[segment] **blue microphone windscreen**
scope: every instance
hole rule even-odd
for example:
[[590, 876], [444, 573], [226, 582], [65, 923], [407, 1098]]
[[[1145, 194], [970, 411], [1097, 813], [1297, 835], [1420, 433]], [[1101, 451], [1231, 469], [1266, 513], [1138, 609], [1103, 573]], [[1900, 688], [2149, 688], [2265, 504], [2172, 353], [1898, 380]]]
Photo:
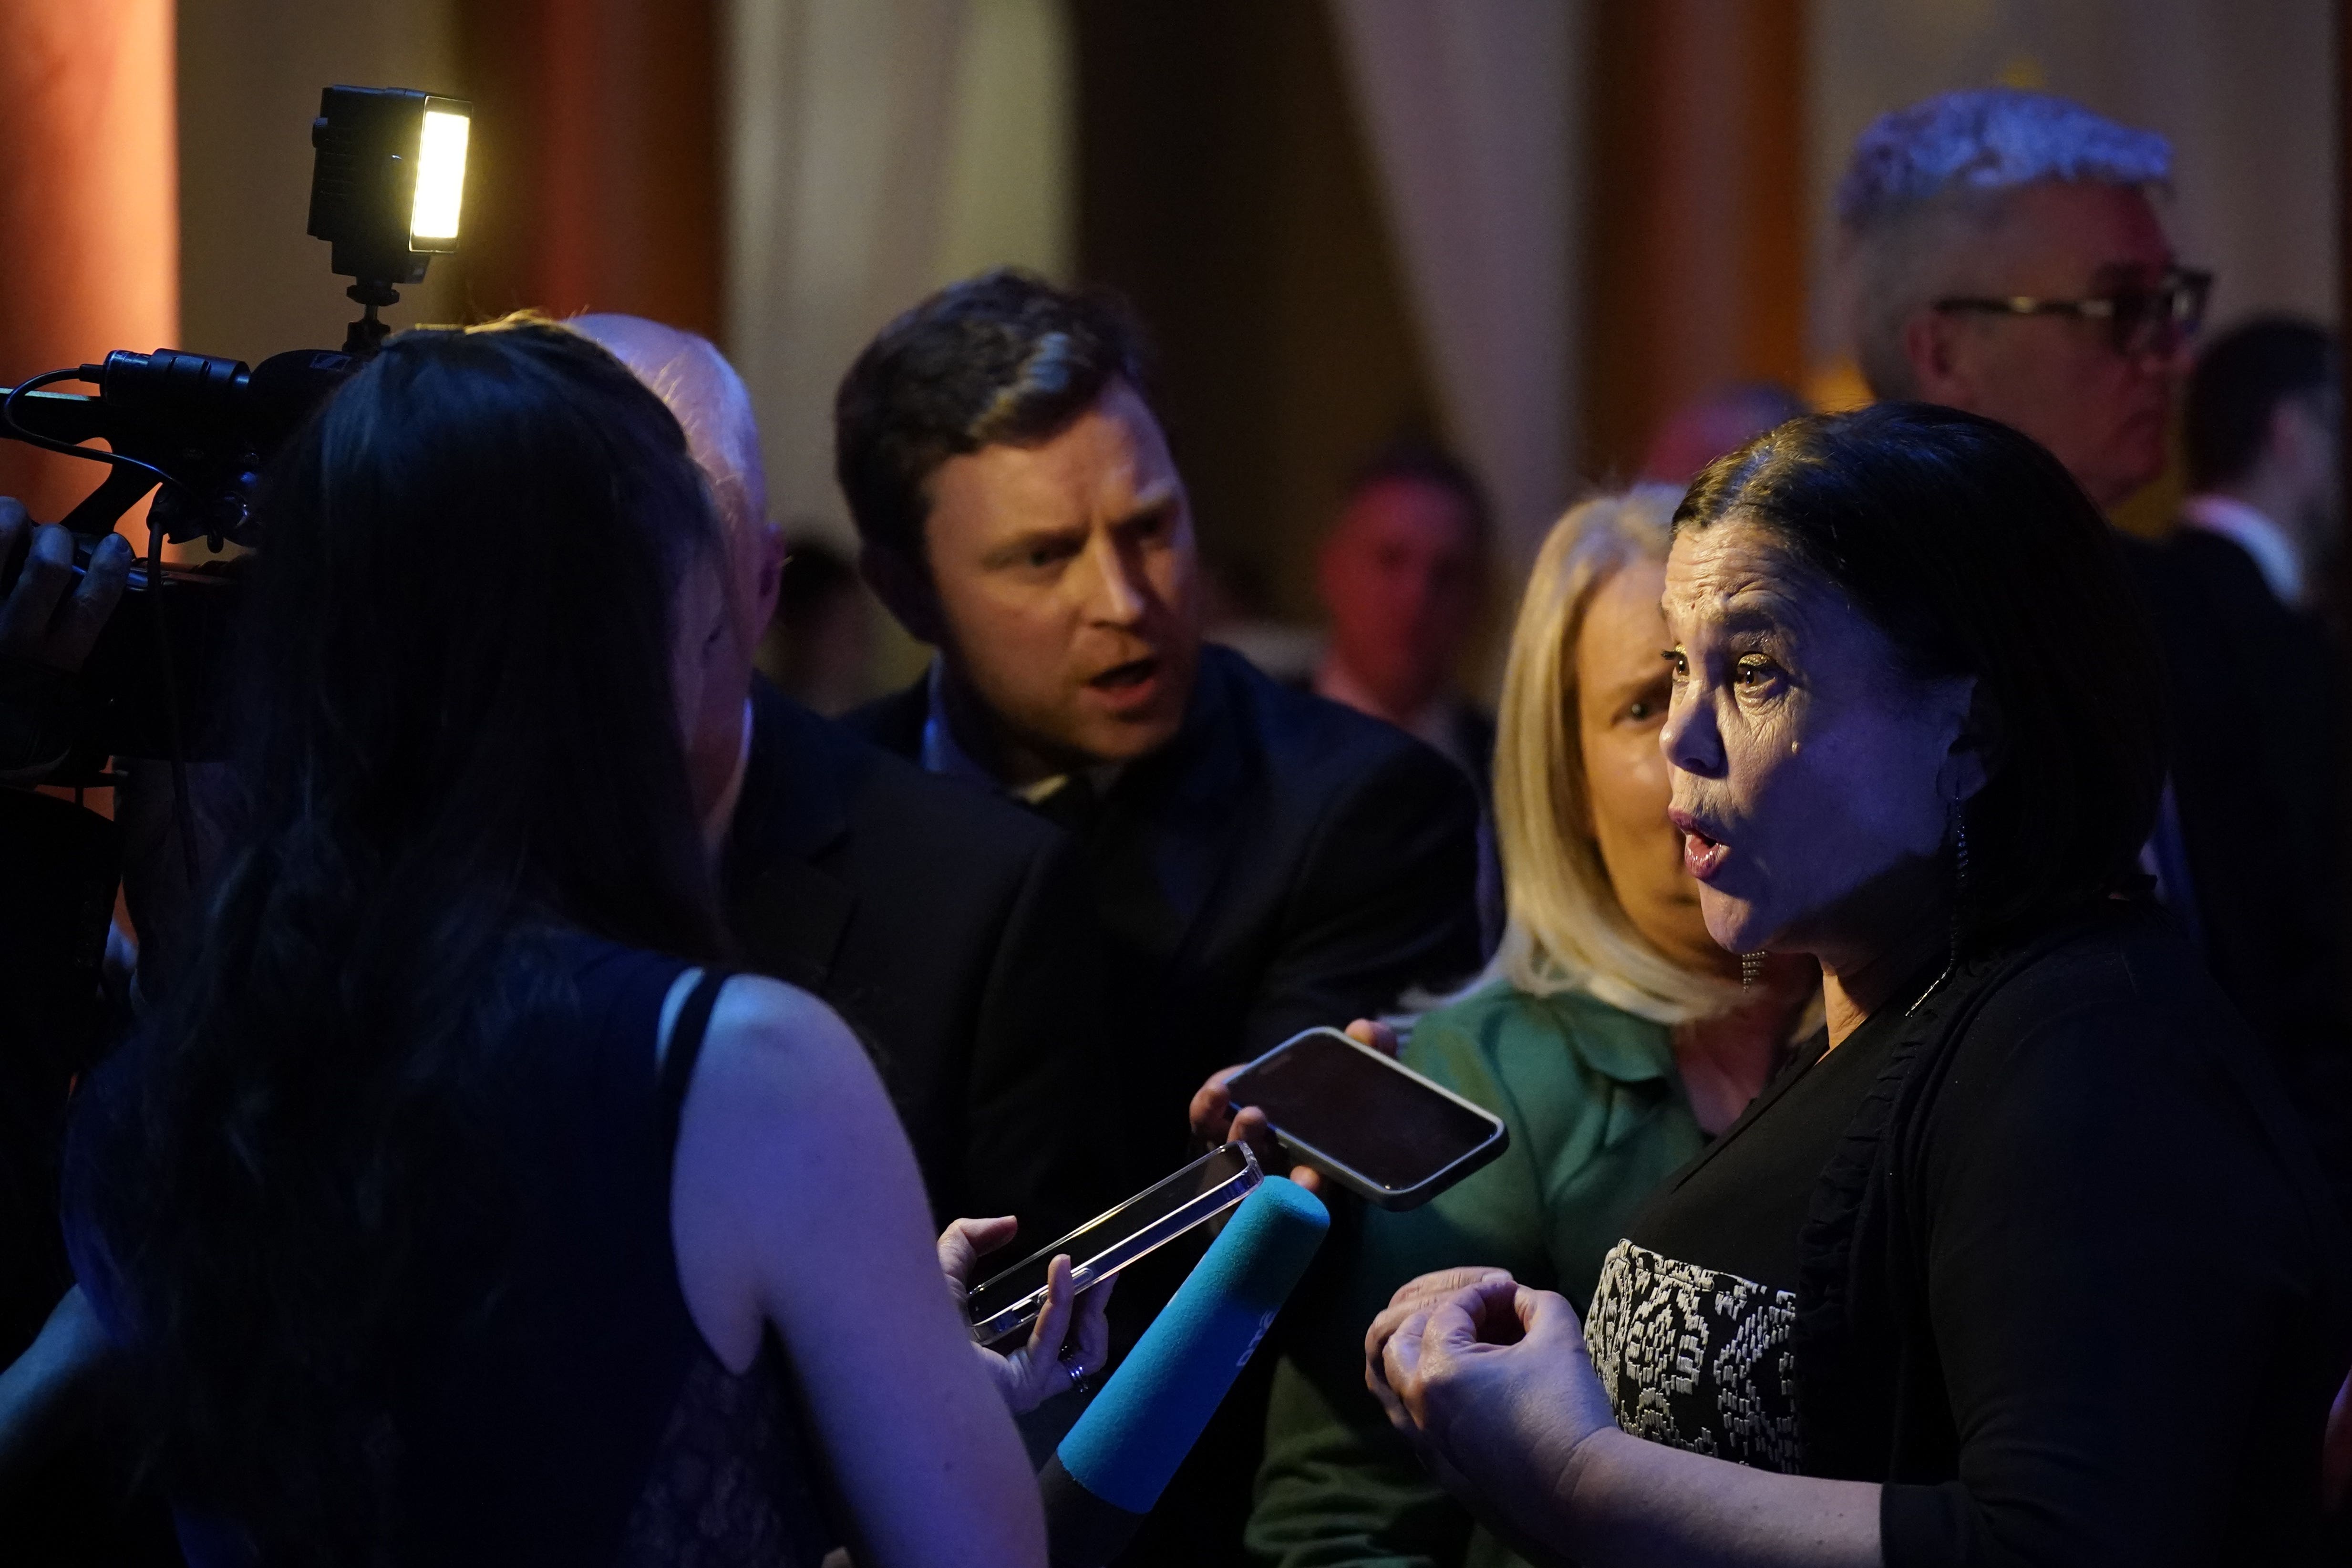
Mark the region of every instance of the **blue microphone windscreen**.
[[1315, 1196], [1283, 1177], [1268, 1176], [1245, 1201], [1058, 1447], [1057, 1456], [1071, 1477], [1097, 1498], [1137, 1514], [1150, 1511], [1306, 1269], [1329, 1225], [1328, 1212]]

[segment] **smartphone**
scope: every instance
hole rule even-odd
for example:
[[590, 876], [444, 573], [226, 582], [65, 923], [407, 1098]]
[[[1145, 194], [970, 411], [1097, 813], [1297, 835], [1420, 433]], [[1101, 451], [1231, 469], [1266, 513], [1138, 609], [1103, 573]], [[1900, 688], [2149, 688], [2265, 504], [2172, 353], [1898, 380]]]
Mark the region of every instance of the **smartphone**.
[[1170, 1241], [1239, 1204], [1263, 1179], [1255, 1157], [1244, 1144], [1231, 1142], [969, 1290], [964, 1304], [973, 1340], [986, 1345], [1028, 1329], [1045, 1307], [1051, 1258], [1066, 1254], [1072, 1258], [1074, 1288], [1081, 1291], [1106, 1279]]
[[1294, 1162], [1310, 1166], [1383, 1209], [1404, 1210], [1418, 1206], [1498, 1156], [1508, 1145], [1508, 1131], [1499, 1118], [1334, 1028], [1302, 1032], [1249, 1064], [1226, 1085], [1234, 1107], [1261, 1107], [1280, 1145]]

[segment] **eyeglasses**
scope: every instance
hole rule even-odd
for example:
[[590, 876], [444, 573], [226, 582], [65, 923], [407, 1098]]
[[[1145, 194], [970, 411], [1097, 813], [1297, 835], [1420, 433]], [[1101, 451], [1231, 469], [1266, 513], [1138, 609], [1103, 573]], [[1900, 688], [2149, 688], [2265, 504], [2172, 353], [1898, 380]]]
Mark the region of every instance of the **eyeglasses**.
[[2071, 300], [2053, 300], [2024, 296], [2000, 298], [1948, 298], [1933, 302], [1937, 311], [1978, 312], [2021, 316], [2059, 315], [2107, 322], [2112, 345], [2118, 354], [2136, 356], [2171, 348], [2196, 332], [2201, 324], [2214, 277], [2210, 271], [2173, 268], [2153, 289], [2122, 288], [2107, 295]]

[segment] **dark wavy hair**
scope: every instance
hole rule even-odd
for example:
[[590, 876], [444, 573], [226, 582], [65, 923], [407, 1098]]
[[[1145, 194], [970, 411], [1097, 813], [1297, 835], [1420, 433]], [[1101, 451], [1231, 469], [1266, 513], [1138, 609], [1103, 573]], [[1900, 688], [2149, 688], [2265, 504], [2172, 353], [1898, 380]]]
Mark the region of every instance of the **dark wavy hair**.
[[1969, 804], [1969, 889], [1963, 914], [1970, 942], [2006, 942], [2140, 881], [2138, 855], [2155, 823], [2165, 768], [2160, 656], [2106, 521], [2066, 469], [2042, 447], [2010, 427], [1956, 409], [1887, 402], [1849, 414], [1799, 418], [1776, 427], [1705, 469], [1675, 515], [1677, 534], [1739, 517], [1758, 522], [1874, 623], [1914, 678], [1973, 677], [1993, 731], [1989, 783]]
[[599, 346], [548, 323], [394, 337], [276, 461], [257, 506], [267, 531], [244, 663], [236, 821], [205, 932], [142, 1049], [122, 1129], [95, 1166], [92, 1214], [121, 1278], [123, 1310], [167, 1481], [179, 1497], [251, 1530], [268, 1561], [384, 1561], [399, 1456], [388, 1411], [440, 1325], [486, 1309], [517, 1212], [518, 1174], [502, 1169], [479, 1110], [525, 973], [555, 928], [697, 957], [722, 945], [692, 803], [669, 671], [675, 588], [692, 560], [717, 548], [717, 521], [677, 424], [659, 401]]
[[1122, 300], [1104, 289], [1066, 289], [1018, 268], [999, 268], [944, 288], [895, 319], [861, 353], [837, 390], [835, 410], [835, 470], [862, 540], [921, 563], [929, 478], [947, 459], [993, 445], [1026, 446], [1047, 441], [1072, 424], [1118, 381], [1148, 398], [1148, 352], [1141, 331]]

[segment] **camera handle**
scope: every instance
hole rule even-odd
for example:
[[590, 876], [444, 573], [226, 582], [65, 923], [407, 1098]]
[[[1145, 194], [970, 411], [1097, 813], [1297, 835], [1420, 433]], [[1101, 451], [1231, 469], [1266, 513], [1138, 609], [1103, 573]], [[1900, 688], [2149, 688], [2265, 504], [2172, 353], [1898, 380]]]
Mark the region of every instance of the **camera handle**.
[[[69, 531], [87, 537], [110, 533], [125, 510], [161, 481], [185, 491], [185, 481], [123, 448], [145, 444], [108, 422], [102, 399], [50, 395], [43, 399], [64, 416], [63, 426], [47, 435], [29, 427], [18, 418], [18, 409], [44, 385], [60, 380], [100, 381], [102, 368], [86, 365], [46, 373], [17, 384], [0, 397], [0, 434], [35, 447], [108, 465], [107, 478], [71, 510], [65, 521]], [[151, 519], [148, 545], [148, 586], [153, 597], [154, 655], [163, 694], [171, 749], [170, 760], [174, 822], [181, 837], [184, 870], [192, 891], [197, 885], [199, 869], [175, 672], [171, 658], [162, 556], [166, 530]], [[100, 452], [79, 445], [94, 436], [107, 438], [112, 450]]]
[[159, 482], [151, 473], [125, 466], [113, 465], [101, 483], [88, 494], [61, 520], [65, 527], [78, 535], [100, 537], [113, 531], [121, 517]]

